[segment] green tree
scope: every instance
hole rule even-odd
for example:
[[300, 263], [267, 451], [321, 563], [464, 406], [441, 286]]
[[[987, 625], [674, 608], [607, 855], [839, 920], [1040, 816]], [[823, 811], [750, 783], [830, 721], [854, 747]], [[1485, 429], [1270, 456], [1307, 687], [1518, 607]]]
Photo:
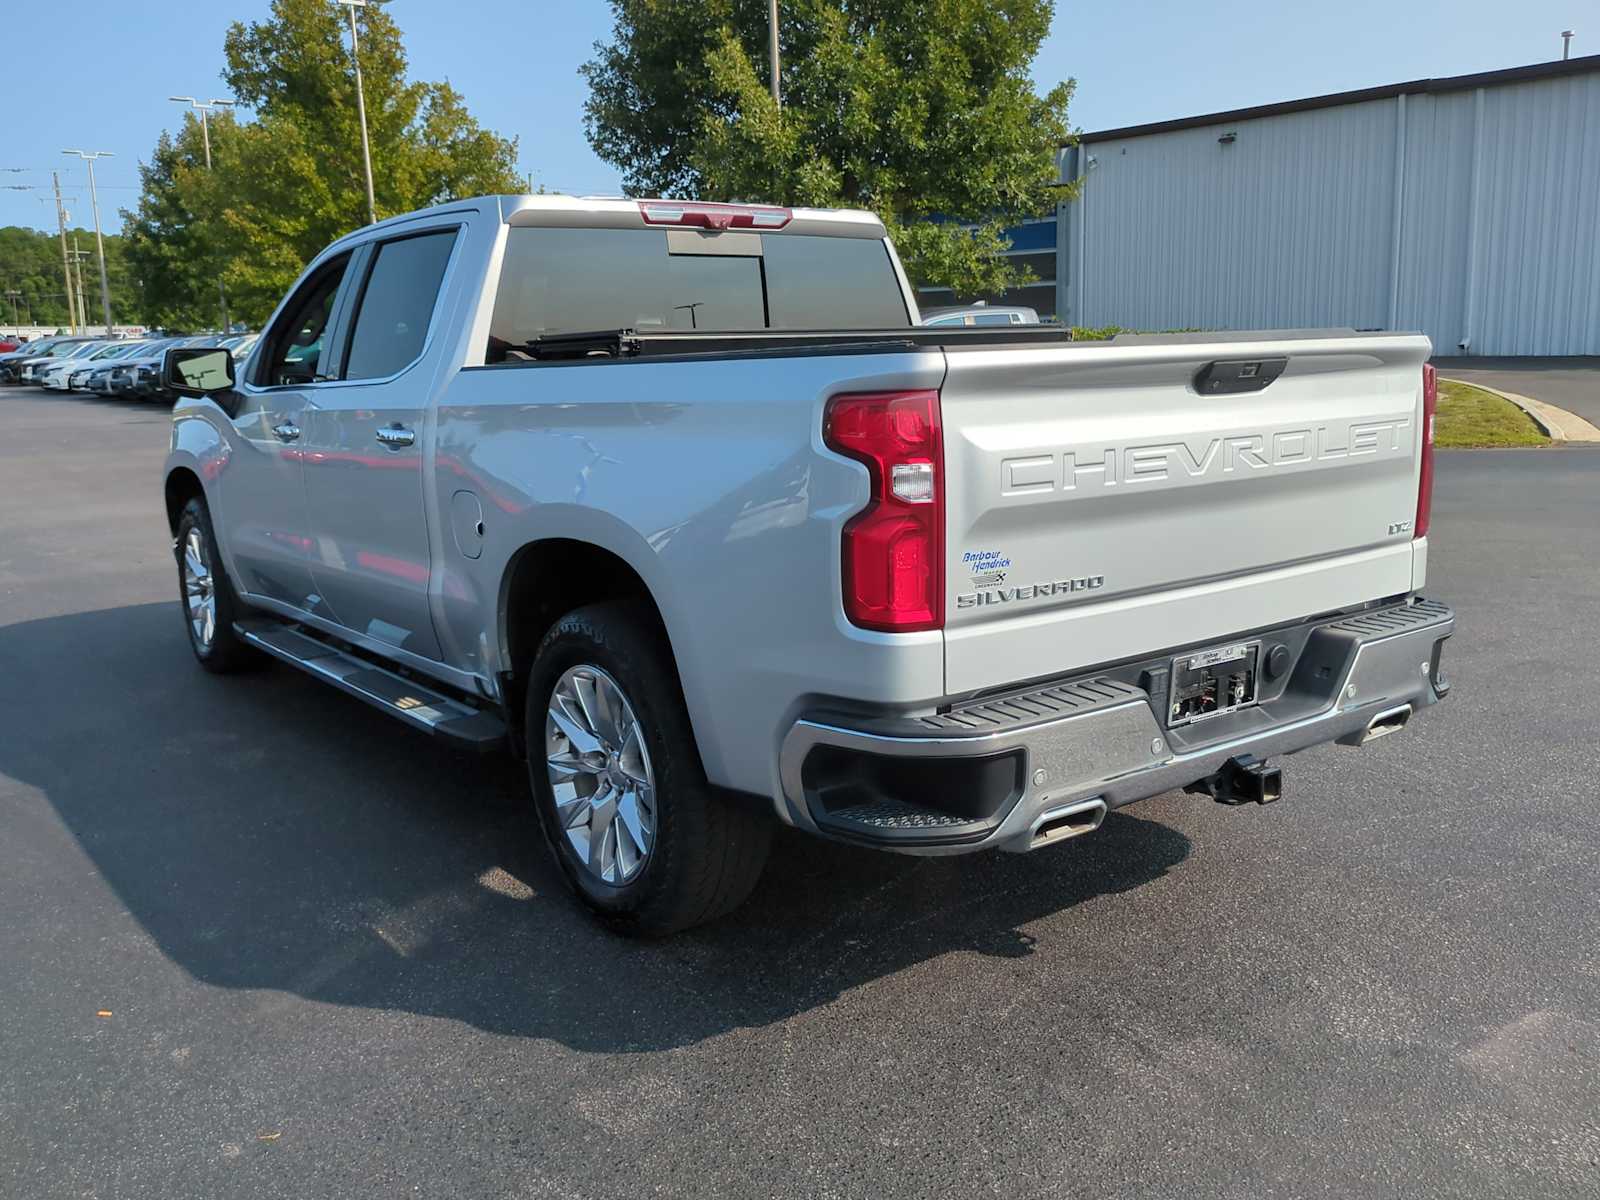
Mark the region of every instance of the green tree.
[[[236, 314], [256, 323], [264, 319], [310, 258], [336, 238], [366, 223], [365, 187], [355, 89], [344, 12], [325, 0], [274, 0], [267, 21], [232, 24], [226, 35], [224, 80], [232, 95], [256, 115], [250, 122], [223, 117], [212, 124], [212, 171], [203, 169], [197, 127], [189, 119], [176, 138], [164, 137], [145, 169], [145, 188], [136, 212], [127, 216], [153, 302], [172, 312], [215, 313], [215, 279], [220, 272]], [[450, 84], [409, 81], [401, 32], [382, 4], [374, 0], [357, 17], [378, 218], [466, 196], [521, 190], [516, 142], [480, 128]]]
[[585, 124], [597, 154], [622, 168], [627, 188], [637, 194], [871, 208], [887, 223], [913, 279], [968, 294], [1000, 291], [1028, 279], [1003, 257], [1005, 226], [1049, 210], [1061, 193], [1055, 189], [1057, 149], [1068, 139], [1067, 110], [1074, 84], [1061, 82], [1040, 96], [1029, 71], [1055, 12], [1052, 0], [782, 0], [782, 106], [775, 105], [767, 88], [767, 0], [613, 0], [613, 38], [581, 69], [591, 85]]
[[[65, 295], [59, 234], [12, 226], [0, 228], [0, 292], [18, 290], [17, 313], [24, 324], [30, 319], [37, 325], [68, 327], [71, 321]], [[104, 238], [114, 322], [122, 325], [141, 321], [137, 273], [130, 268], [124, 237], [107, 234]], [[93, 229], [68, 229], [68, 242], [91, 255], [82, 262], [86, 312], [92, 329], [102, 321], [98, 265], [93, 253], [95, 245]], [[13, 317], [11, 300], [0, 298], [0, 322], [9, 325]]]
[[[217, 177], [206, 169], [202, 134], [198, 121], [190, 114], [176, 136], [163, 132], [149, 162], [140, 165], [142, 188], [136, 210], [123, 213], [129, 265], [142, 283], [142, 318], [149, 325], [165, 328], [189, 329], [213, 327], [220, 321], [218, 282], [225, 274], [231, 248], [226, 242], [221, 218], [225, 205]], [[233, 151], [241, 130], [231, 114], [218, 114], [209, 122], [213, 161]]]

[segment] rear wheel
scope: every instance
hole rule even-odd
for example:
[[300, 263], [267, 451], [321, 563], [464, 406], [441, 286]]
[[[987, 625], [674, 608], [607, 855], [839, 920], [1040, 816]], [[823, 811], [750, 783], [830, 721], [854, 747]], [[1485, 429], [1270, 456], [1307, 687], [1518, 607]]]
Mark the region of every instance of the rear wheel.
[[526, 736], [531, 786], [542, 827], [563, 874], [583, 902], [621, 932], [638, 935], [665, 935], [714, 919], [741, 904], [757, 882], [770, 845], [771, 823], [765, 816], [723, 796], [706, 781], [668, 647], [644, 611], [606, 603], [579, 609], [559, 620], [542, 641], [532, 669], [526, 703]]
[[237, 601], [217, 547], [208, 508], [203, 498], [197, 496], [187, 501], [177, 525], [175, 547], [185, 625], [195, 657], [206, 670], [222, 675], [260, 665], [261, 655], [238, 636], [233, 627], [242, 607]]

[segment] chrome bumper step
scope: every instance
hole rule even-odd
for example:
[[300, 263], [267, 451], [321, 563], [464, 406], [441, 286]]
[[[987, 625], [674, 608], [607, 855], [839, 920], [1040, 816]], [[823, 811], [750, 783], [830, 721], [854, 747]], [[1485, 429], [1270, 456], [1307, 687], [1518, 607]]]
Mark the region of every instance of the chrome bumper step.
[[505, 746], [506, 725], [498, 713], [455, 699], [418, 680], [387, 670], [299, 627], [267, 617], [254, 617], [236, 622], [233, 629], [246, 643], [420, 730], [455, 743], [460, 748], [485, 753]]

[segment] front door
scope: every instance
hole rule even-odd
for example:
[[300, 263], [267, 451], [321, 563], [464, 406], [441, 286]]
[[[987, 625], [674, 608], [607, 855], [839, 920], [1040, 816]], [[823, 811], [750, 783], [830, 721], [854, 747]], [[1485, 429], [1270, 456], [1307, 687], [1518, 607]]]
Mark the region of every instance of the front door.
[[452, 225], [382, 242], [358, 252], [356, 273], [364, 278], [351, 312], [340, 324], [351, 331], [336, 369], [340, 379], [319, 390], [306, 416], [301, 444], [313, 544], [312, 575], [320, 592], [350, 630], [430, 660], [441, 656], [429, 605], [430, 556], [424, 501], [424, 424], [436, 363], [427, 353], [428, 332], [457, 233]]
[[302, 446], [308, 412], [318, 392], [327, 385], [320, 371], [332, 317], [349, 262], [347, 255], [326, 265], [301, 285], [263, 340], [262, 356], [240, 388], [241, 402], [232, 420], [236, 436], [233, 452], [222, 466], [218, 480], [222, 529], [218, 530], [237, 583], [245, 591], [337, 620], [320, 597], [311, 572], [312, 541], [303, 479]]

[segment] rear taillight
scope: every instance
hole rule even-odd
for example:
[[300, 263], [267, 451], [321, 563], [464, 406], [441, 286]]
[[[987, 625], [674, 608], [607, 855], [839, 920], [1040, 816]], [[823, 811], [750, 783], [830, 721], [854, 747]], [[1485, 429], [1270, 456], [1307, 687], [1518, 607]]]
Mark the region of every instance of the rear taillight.
[[792, 218], [791, 210], [785, 207], [736, 205], [712, 203], [641, 200], [638, 205], [643, 220], [648, 224], [704, 228], [715, 230], [738, 229], [782, 229]]
[[1430, 523], [1434, 467], [1434, 429], [1437, 404], [1437, 387], [1435, 367], [1430, 363], [1423, 366], [1423, 414], [1421, 432], [1421, 454], [1416, 516], [1413, 526], [1413, 538], [1421, 538], [1427, 535]]
[[932, 390], [840, 395], [829, 401], [824, 418], [824, 441], [831, 449], [866, 464], [871, 478], [871, 498], [866, 508], [850, 520], [843, 532], [842, 583], [844, 611], [851, 622], [861, 628], [897, 632], [937, 629], [943, 625], [944, 587], [942, 447], [939, 393]]

